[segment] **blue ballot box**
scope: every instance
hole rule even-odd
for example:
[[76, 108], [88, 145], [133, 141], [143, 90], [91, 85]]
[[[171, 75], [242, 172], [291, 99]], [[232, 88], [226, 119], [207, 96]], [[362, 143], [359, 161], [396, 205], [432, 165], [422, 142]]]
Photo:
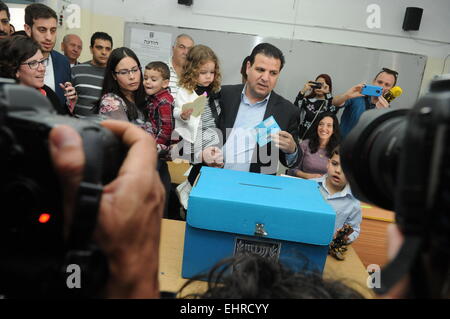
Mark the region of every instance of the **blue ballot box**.
[[234, 255], [255, 253], [267, 258], [277, 259], [287, 266], [298, 271], [305, 266], [311, 270], [323, 271], [329, 244], [333, 237], [335, 221], [335, 213], [332, 208], [323, 198], [317, 186], [317, 182], [299, 179], [259, 174], [206, 167], [202, 167], [200, 176], [189, 197], [183, 256], [182, 277], [187, 278], [206, 273], [220, 260]]

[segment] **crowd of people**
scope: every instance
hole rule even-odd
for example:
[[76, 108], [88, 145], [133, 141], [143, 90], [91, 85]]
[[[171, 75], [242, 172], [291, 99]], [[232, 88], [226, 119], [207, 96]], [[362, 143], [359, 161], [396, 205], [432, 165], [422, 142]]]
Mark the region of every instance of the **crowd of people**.
[[[355, 125], [363, 112], [370, 109], [390, 107], [383, 95], [376, 97], [361, 94], [364, 83], [357, 84], [341, 95], [333, 96], [331, 76], [322, 73], [302, 87], [294, 103], [277, 94], [274, 90], [285, 63], [282, 51], [270, 43], [259, 43], [242, 62], [242, 84], [222, 85], [220, 62], [212, 47], [196, 43], [191, 36], [182, 33], [176, 38], [172, 48], [172, 57], [167, 61], [155, 61], [143, 66], [134, 52], [126, 47], [113, 48], [113, 38], [105, 32], [95, 32], [90, 39], [91, 60], [80, 63], [79, 58], [83, 48], [82, 39], [76, 35], [66, 35], [60, 45], [64, 55], [55, 51], [58, 17], [54, 10], [42, 4], [29, 4], [25, 10], [25, 34], [16, 34], [9, 24], [10, 16], [8, 7], [0, 0], [0, 77], [15, 79], [18, 84], [34, 88], [49, 99], [56, 113], [79, 118], [100, 117], [121, 122], [106, 121], [101, 123], [120, 136], [130, 148], [124, 170], [116, 181], [105, 187], [99, 218], [99, 243], [116, 264], [109, 284], [109, 297], [157, 297], [157, 253], [159, 240], [159, 218], [168, 216], [168, 199], [171, 183], [166, 161], [178, 157], [188, 160], [191, 165], [186, 181], [175, 189], [182, 207], [187, 211], [189, 194], [202, 166], [209, 166], [265, 174], [277, 174], [279, 162], [288, 168], [287, 174], [299, 178], [315, 180], [323, 196], [336, 211], [336, 232], [345, 225], [351, 225], [354, 231], [348, 241], [352, 242], [358, 237], [361, 214], [359, 203], [352, 194], [340, 164], [339, 144]], [[52, 155], [58, 169], [64, 170], [68, 161], [78, 167], [83, 165], [78, 156], [82, 150], [75, 132], [66, 127], [54, 129], [51, 136]], [[385, 67], [374, 77], [372, 84], [381, 86], [384, 94], [396, 84], [398, 73]], [[254, 138], [255, 127], [272, 116], [280, 130], [267, 136], [268, 143], [260, 143]], [[146, 270], [148, 282], [143, 284], [139, 276], [143, 267], [124, 268], [131, 259], [141, 266], [151, 266]], [[148, 240], [140, 238], [133, 241], [130, 229], [137, 233], [154, 231]], [[133, 223], [137, 228], [123, 227], [123, 233], [113, 235], [112, 226], [122, 227], [124, 223]], [[126, 246], [127, 254], [121, 255], [111, 245]], [[128, 197], [119, 191], [126, 188], [137, 195]], [[121, 207], [129, 213], [123, 216], [113, 215]], [[340, 123], [336, 115], [340, 109], [344, 110]], [[73, 152], [74, 156], [63, 156], [61, 152]], [[110, 207], [114, 197], [118, 207]], [[70, 184], [75, 180], [66, 174]], [[203, 103], [198, 111], [197, 101]], [[158, 179], [153, 171], [160, 173]]]

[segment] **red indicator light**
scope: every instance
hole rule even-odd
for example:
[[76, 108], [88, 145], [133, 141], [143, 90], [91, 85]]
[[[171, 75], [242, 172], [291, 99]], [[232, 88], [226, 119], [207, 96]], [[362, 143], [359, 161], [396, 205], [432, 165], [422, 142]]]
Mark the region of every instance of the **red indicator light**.
[[44, 214], [46, 213], [40, 215], [38, 221], [39, 219], [39, 222], [43, 224], [48, 222], [50, 220], [51, 216], [50, 214]]

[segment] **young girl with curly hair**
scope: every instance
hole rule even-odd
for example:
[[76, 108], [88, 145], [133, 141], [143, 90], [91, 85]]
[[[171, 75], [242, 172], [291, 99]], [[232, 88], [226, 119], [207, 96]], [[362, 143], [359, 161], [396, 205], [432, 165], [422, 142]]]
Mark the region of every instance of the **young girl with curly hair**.
[[[188, 53], [186, 63], [179, 81], [180, 88], [175, 99], [174, 115], [175, 121], [175, 130], [182, 138], [182, 144], [183, 158], [187, 158], [193, 166], [191, 167], [187, 182], [180, 185], [177, 189], [182, 205], [187, 209], [187, 197], [190, 191], [192, 185], [199, 172], [203, 162], [202, 155], [202, 151], [209, 146], [218, 145], [220, 142], [217, 126], [218, 117], [221, 111], [218, 100], [221, 86], [221, 76], [218, 59], [213, 50], [206, 46], [202, 45], [195, 45]], [[194, 101], [202, 95], [207, 97], [203, 112], [200, 114], [193, 114], [194, 109], [184, 105]]]

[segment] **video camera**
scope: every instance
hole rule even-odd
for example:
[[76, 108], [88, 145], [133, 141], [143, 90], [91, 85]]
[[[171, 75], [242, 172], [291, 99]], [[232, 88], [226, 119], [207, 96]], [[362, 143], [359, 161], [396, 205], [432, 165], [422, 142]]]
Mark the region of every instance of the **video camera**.
[[[0, 294], [7, 298], [26, 297], [48, 297], [93, 296], [100, 290], [108, 277], [108, 269], [106, 259], [92, 241], [92, 234], [97, 222], [97, 214], [103, 185], [114, 179], [125, 156], [126, 150], [120, 141], [113, 133], [94, 122], [56, 115], [48, 99], [32, 88], [14, 84], [10, 80], [0, 79], [0, 198], [1, 212], [0, 235]], [[52, 128], [60, 124], [68, 125], [76, 129], [82, 138], [85, 155], [85, 165], [84, 176], [78, 191], [74, 214], [68, 235], [63, 234], [64, 217], [62, 188], [54, 171], [49, 152], [48, 135]], [[67, 285], [67, 265], [78, 265], [81, 270], [81, 289], [70, 289]]]
[[344, 141], [342, 147], [342, 165], [353, 192], [358, 199], [395, 212], [397, 224], [405, 237], [404, 243], [396, 257], [381, 273], [381, 288], [375, 290], [379, 294], [384, 294], [405, 275], [410, 274], [411, 286], [411, 297], [447, 298], [449, 293], [450, 224], [450, 74], [435, 78], [431, 83], [429, 93], [419, 99], [412, 109], [379, 110], [365, 111], [357, 124]]

